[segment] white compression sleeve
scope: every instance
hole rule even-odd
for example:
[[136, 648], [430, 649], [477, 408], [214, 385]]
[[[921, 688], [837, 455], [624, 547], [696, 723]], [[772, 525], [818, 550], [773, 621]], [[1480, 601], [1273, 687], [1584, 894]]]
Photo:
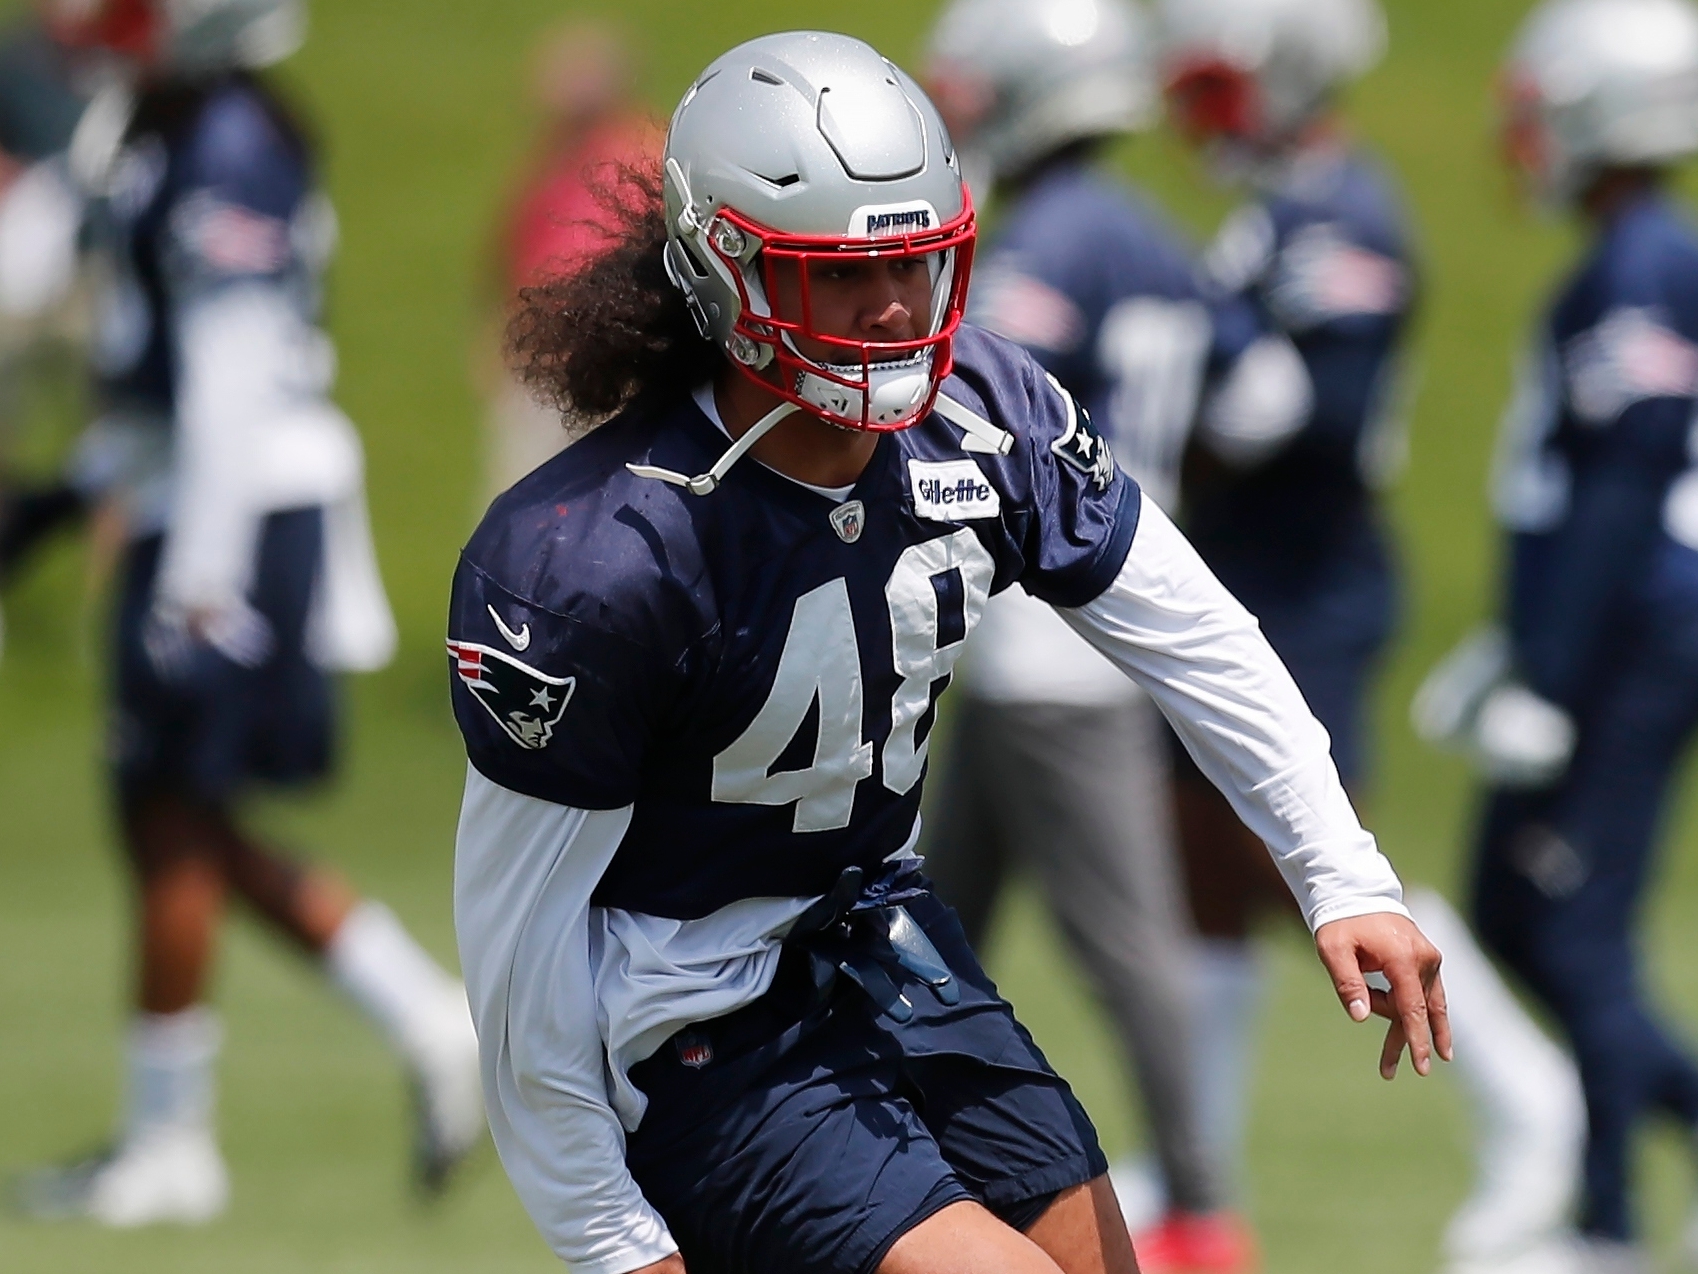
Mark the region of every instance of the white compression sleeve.
[[632, 810], [588, 811], [560, 806], [503, 789], [469, 768], [458, 834], [455, 881], [456, 923], [467, 989], [478, 1034], [489, 1123], [505, 1169], [532, 1219], [552, 1249], [578, 1274], [622, 1274], [658, 1261], [678, 1250], [664, 1222], [644, 1198], [624, 1163], [624, 1133], [609, 1103], [603, 1041], [598, 1028], [589, 947], [590, 897], [628, 827]]
[[223, 609], [241, 605], [249, 587], [261, 519], [256, 491], [261, 478], [254, 459], [260, 454], [260, 425], [282, 399], [295, 346], [290, 340], [297, 327], [288, 298], [278, 284], [254, 283], [226, 288], [183, 301], [177, 325], [178, 392], [175, 490], [156, 591], [160, 600], [187, 608]]
[[1269, 847], [1311, 930], [1330, 921], [1380, 911], [1406, 915], [1398, 877], [1354, 812], [1330, 757], [1330, 740], [1252, 616], [1214, 577], [1191, 545], [1152, 501], [1144, 500], [1134, 541], [1118, 577], [1104, 594], [1086, 606], [1058, 612], [1154, 698], [1203, 772], [1221, 789], [1240, 818]]

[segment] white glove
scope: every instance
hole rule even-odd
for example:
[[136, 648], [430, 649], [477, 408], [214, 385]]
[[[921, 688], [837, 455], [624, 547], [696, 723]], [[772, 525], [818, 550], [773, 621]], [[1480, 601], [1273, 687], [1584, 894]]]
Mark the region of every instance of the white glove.
[[83, 218], [83, 203], [60, 162], [44, 161], [24, 170], [0, 195], [0, 314], [17, 319], [35, 319], [65, 298], [76, 278], [77, 242]]
[[1466, 756], [1487, 779], [1507, 787], [1534, 788], [1546, 786], [1560, 778], [1572, 756], [1576, 740], [1576, 726], [1567, 712], [1538, 695], [1513, 677], [1508, 639], [1500, 628], [1490, 625], [1471, 634], [1449, 653], [1424, 680], [1411, 705], [1411, 722], [1419, 737], [1439, 748]]
[[268, 660], [275, 647], [275, 637], [267, 619], [243, 601], [216, 609], [194, 610], [171, 604], [156, 604], [143, 629], [143, 645], [158, 674], [167, 681], [178, 681], [188, 672], [194, 645], [199, 642], [210, 646], [227, 659], [243, 668], [257, 668]]
[[1521, 788], [1545, 788], [1561, 777], [1572, 757], [1576, 741], [1576, 727], [1568, 712], [1513, 680], [1492, 689], [1481, 705], [1473, 723], [1471, 755], [1484, 774], [1503, 786]]
[[1441, 660], [1423, 680], [1411, 704], [1411, 724], [1421, 740], [1447, 751], [1464, 751], [1473, 721], [1487, 695], [1510, 676], [1510, 650], [1506, 634], [1496, 625], [1486, 625], [1469, 634]]
[[1271, 458], [1307, 424], [1313, 410], [1314, 392], [1306, 364], [1285, 336], [1263, 336], [1246, 349], [1204, 403], [1198, 419], [1197, 436], [1216, 457], [1234, 468], [1252, 468]]

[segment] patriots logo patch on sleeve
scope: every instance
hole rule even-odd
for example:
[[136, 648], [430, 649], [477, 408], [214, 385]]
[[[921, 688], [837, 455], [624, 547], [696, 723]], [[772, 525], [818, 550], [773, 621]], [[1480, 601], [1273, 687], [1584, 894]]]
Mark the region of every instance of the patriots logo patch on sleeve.
[[1065, 402], [1068, 423], [1064, 434], [1051, 444], [1051, 450], [1059, 459], [1086, 475], [1098, 493], [1105, 492], [1114, 480], [1116, 465], [1109, 443], [1096, 430], [1087, 413], [1052, 374], [1045, 377]]
[[450, 640], [446, 643], [448, 652], [455, 661], [457, 676], [514, 743], [528, 751], [546, 748], [575, 690], [576, 677], [553, 678], [503, 652], [484, 645]]

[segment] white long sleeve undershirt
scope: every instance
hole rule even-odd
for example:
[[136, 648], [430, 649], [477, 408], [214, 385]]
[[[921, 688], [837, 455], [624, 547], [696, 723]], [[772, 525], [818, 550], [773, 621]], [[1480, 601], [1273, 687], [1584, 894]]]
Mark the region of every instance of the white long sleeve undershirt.
[[1406, 915], [1399, 879], [1353, 811], [1330, 755], [1330, 739], [1251, 615], [1213, 575], [1192, 546], [1158, 507], [1145, 501], [1133, 546], [1118, 577], [1106, 592], [1085, 607], [1057, 612], [1153, 697], [1204, 774], [1224, 793], [1240, 819], [1267, 845], [1312, 931], [1331, 921], [1380, 911]]
[[[579, 1274], [627, 1274], [677, 1250], [665, 1224], [643, 1196], [624, 1163], [625, 1130], [640, 1121], [643, 1101], [624, 1073], [683, 1025], [732, 1012], [768, 990], [783, 936], [812, 899], [750, 899], [690, 922], [593, 907], [589, 898], [624, 836], [632, 810], [584, 811], [511, 792], [469, 769], [456, 851], [456, 918], [463, 968], [479, 1037], [490, 1126], [504, 1166], [525, 1206], [552, 1249]], [[1219, 584], [1164, 514], [1147, 501], [1127, 563], [1104, 596], [1063, 616], [1156, 700], [1207, 775], [1223, 788], [1238, 814], [1267, 843], [1312, 928], [1333, 920], [1378, 912], [1406, 914], [1397, 877], [1355, 816], [1330, 760], [1327, 737], [1248, 612]]]

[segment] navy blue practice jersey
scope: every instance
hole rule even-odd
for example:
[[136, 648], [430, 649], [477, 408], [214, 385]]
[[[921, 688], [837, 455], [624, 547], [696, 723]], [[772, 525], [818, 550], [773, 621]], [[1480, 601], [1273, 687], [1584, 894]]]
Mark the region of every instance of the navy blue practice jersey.
[[498, 785], [555, 803], [601, 810], [635, 806], [628, 834], [595, 896], [598, 903], [661, 916], [696, 918], [743, 897], [819, 895], [851, 864], [875, 871], [914, 831], [936, 701], [989, 595], [1016, 583], [1055, 605], [1080, 606], [1101, 595], [1123, 565], [1137, 522], [1140, 495], [1072, 400], [1020, 348], [966, 327], [944, 393], [1016, 436], [1008, 457], [964, 449], [962, 432], [935, 413], [910, 429], [882, 436], [868, 468], [845, 501], [833, 500], [746, 459], [705, 498], [627, 471], [628, 462], [702, 473], [725, 450], [729, 439], [690, 400], [634, 407], [563, 452], [497, 500], [466, 548], [455, 580], [448, 635], [455, 711], [474, 767]]
[[1024, 346], [1080, 398], [1111, 442], [1122, 465], [1142, 483], [1159, 491], [1175, 473], [1207, 378], [1235, 360], [1265, 329], [1252, 305], [1238, 296], [1205, 296], [1179, 232], [1138, 196], [1088, 163], [1064, 161], [1048, 169], [1020, 193], [1001, 222], [992, 252], [976, 271], [970, 313], [973, 321]]
[[[287, 287], [309, 322], [318, 309], [320, 277], [330, 254], [334, 222], [327, 205], [313, 195], [310, 158], [302, 141], [257, 83], [242, 75], [211, 83], [144, 94], [109, 180], [109, 193], [95, 212], [96, 234], [114, 266], [96, 331], [95, 362], [108, 401], [167, 415], [175, 409], [175, 330], [181, 308], [209, 290], [256, 281]], [[313, 351], [299, 351], [309, 363]]]
[[1219, 291], [1247, 299], [1294, 343], [1308, 368], [1316, 399], [1307, 425], [1273, 459], [1245, 473], [1212, 470], [1186, 486], [1186, 527], [1196, 546], [1225, 584], [1267, 623], [1285, 609], [1306, 606], [1320, 592], [1360, 595], [1330, 625], [1344, 641], [1346, 628], [1382, 629], [1389, 620], [1389, 563], [1374, 514], [1371, 487], [1378, 435], [1397, 372], [1396, 353], [1415, 294], [1410, 245], [1399, 196], [1381, 168], [1359, 155], [1338, 155], [1301, 167], [1280, 189], [1230, 217], [1205, 259], [1206, 273]]
[[1698, 604], [1698, 483], [1692, 427], [1698, 384], [1698, 233], [1664, 195], [1646, 195], [1615, 216], [1554, 302], [1506, 422], [1495, 493], [1498, 514], [1513, 536], [1507, 615], [1521, 672], [1537, 692], [1572, 709], [1581, 706], [1587, 691], [1610, 664], [1608, 632], [1634, 609], [1690, 609]]

